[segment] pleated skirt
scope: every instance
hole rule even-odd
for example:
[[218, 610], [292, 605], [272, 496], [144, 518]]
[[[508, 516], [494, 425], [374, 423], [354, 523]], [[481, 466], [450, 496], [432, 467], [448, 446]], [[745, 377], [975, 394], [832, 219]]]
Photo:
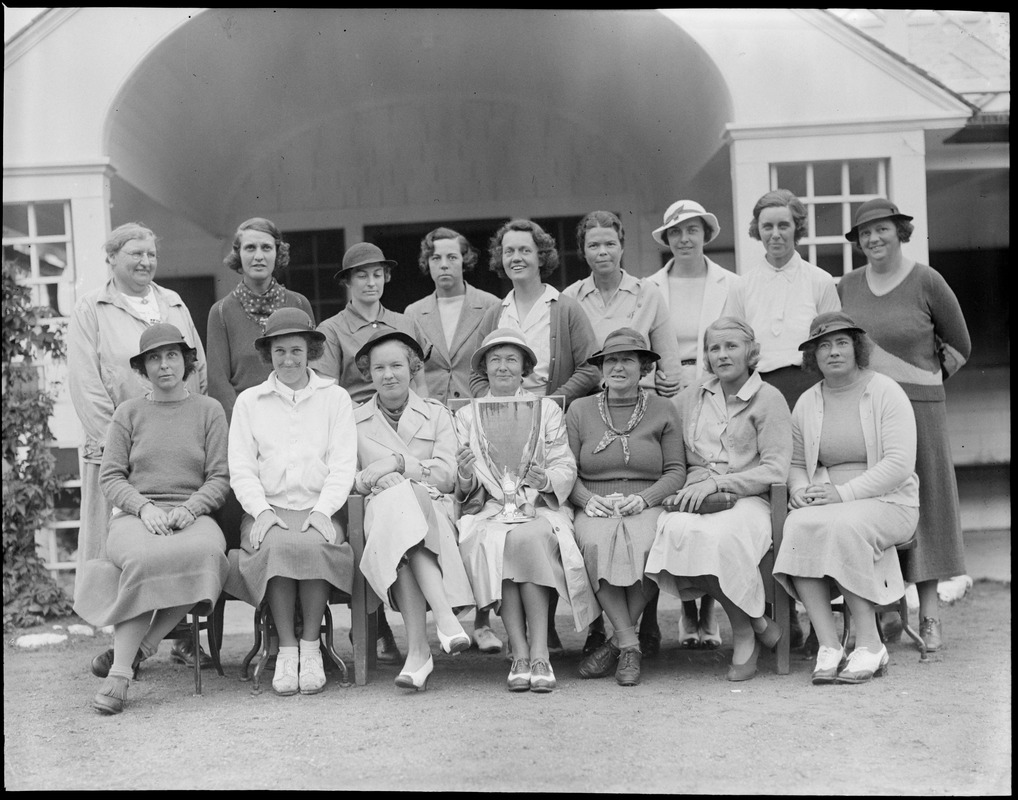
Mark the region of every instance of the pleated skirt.
[[636, 515], [612, 518], [592, 517], [579, 511], [574, 521], [576, 540], [582, 554], [590, 582], [596, 591], [601, 580], [612, 586], [625, 587], [644, 581], [647, 558], [656, 536], [658, 519], [665, 510], [659, 506], [647, 509]]

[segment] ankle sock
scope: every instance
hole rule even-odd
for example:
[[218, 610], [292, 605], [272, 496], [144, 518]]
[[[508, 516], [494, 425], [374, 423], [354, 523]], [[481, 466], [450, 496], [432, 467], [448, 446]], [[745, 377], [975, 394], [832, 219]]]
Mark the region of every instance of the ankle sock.
[[283, 646], [280, 646], [278, 656], [281, 657], [289, 656], [294, 657], [299, 657], [299, 646], [291, 646], [287, 647]]
[[130, 682], [133, 676], [133, 672], [130, 670], [119, 670], [115, 667], [111, 667], [107, 677], [115, 677], [127, 679]]
[[[319, 651], [320, 647], [319, 641], [306, 641], [300, 638], [299, 643], [299, 653], [302, 655], [307, 655]], [[285, 648], [280, 647], [280, 651], [281, 655]]]

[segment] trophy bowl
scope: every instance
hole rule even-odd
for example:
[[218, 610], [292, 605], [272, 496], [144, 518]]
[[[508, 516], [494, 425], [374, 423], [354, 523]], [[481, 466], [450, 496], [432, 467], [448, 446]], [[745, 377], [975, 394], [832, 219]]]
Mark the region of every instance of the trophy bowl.
[[492, 519], [509, 524], [525, 522], [535, 518], [534, 512], [517, 503], [519, 492], [533, 459], [541, 429], [541, 399], [536, 397], [484, 397], [472, 399], [473, 419], [483, 460], [500, 487], [503, 498], [503, 507]]

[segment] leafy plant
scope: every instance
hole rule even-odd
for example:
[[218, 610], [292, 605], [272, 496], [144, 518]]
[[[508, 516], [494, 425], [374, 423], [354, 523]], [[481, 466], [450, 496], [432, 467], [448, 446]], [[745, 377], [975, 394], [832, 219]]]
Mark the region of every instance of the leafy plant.
[[71, 613], [71, 602], [50, 575], [36, 549], [36, 533], [52, 513], [54, 498], [61, 483], [54, 473], [54, 460], [50, 450], [52, 436], [49, 426], [55, 399], [42, 382], [37, 361], [44, 356], [63, 359], [65, 351], [62, 331], [41, 323], [51, 310], [32, 306], [30, 289], [17, 283], [19, 267], [5, 260], [3, 264], [2, 312], [3, 316], [2, 365], [3, 574], [4, 630], [35, 625], [55, 616], [65, 616]]

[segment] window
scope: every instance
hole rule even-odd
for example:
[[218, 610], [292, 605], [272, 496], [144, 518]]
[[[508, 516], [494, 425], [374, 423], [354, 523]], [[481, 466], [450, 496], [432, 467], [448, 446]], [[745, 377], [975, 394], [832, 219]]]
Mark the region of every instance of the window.
[[345, 250], [345, 234], [343, 230], [328, 230], [284, 232], [282, 237], [290, 246], [290, 260], [280, 279], [286, 288], [304, 295], [310, 301], [315, 317], [315, 322], [319, 323], [339, 312], [346, 305], [342, 290], [333, 277], [340, 268]]
[[74, 278], [70, 208], [69, 201], [9, 203], [3, 204], [3, 261], [16, 263], [21, 268], [21, 283], [32, 287], [34, 305], [51, 308], [57, 318], [66, 319], [74, 309]]
[[865, 263], [865, 259], [844, 237], [859, 206], [870, 199], [887, 196], [887, 161], [873, 159], [771, 164], [770, 182], [773, 189], [784, 188], [794, 193], [806, 206], [808, 213], [808, 230], [798, 245], [806, 248], [804, 255], [807, 260], [838, 278]]

